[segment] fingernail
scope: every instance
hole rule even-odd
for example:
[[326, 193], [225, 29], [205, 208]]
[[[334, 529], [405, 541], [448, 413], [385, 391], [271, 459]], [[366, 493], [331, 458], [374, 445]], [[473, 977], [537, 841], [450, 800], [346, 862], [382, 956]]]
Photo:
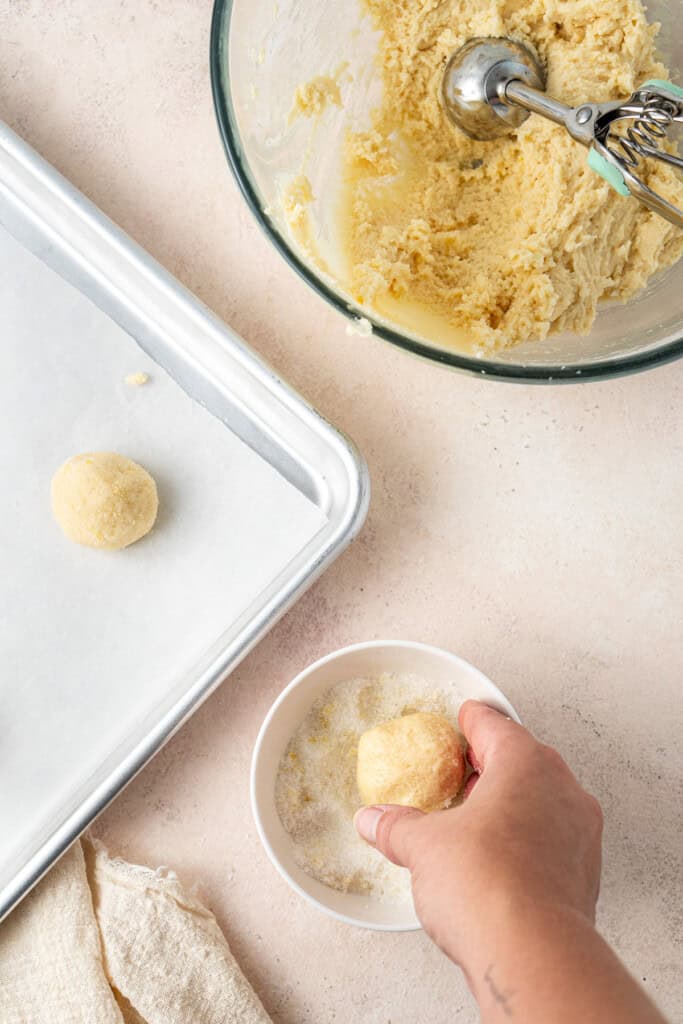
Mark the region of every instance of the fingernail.
[[377, 807], [363, 807], [354, 815], [354, 824], [361, 837], [368, 842], [374, 845], [376, 841], [377, 830], [379, 821], [384, 813], [384, 809]]

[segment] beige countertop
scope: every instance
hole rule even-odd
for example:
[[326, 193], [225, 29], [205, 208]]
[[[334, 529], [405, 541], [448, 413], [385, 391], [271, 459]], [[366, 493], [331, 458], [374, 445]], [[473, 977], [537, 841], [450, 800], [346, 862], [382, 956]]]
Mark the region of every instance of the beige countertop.
[[683, 639], [683, 362], [616, 383], [536, 389], [474, 381], [419, 362], [373, 339], [346, 336], [344, 322], [298, 280], [267, 242], [244, 205], [228, 170], [214, 120], [208, 73], [209, 0], [0, 0], [0, 115], [242, 335], [331, 420], [353, 436], [369, 460], [373, 502], [363, 534], [97, 823], [96, 833], [128, 859], [173, 865], [185, 879], [197, 882], [274, 1020], [283, 1024], [336, 1021], [392, 1024], [474, 1022], [478, 1016], [460, 975], [420, 933], [391, 936], [358, 931], [327, 919], [298, 898], [275, 873], [257, 839], [247, 799], [251, 747], [267, 709], [288, 680], [315, 658], [346, 643], [373, 638], [414, 638], [450, 648], [481, 667], [505, 691], [529, 726], [562, 751], [580, 778], [602, 801], [607, 818], [601, 921], [605, 934], [672, 1019], [683, 1019], [683, 902], [680, 889], [683, 864]]

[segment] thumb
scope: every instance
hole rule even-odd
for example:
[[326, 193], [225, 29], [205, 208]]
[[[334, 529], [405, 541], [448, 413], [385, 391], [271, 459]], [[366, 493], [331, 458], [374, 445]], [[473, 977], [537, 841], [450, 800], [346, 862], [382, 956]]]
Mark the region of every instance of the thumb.
[[425, 815], [417, 809], [395, 805], [377, 805], [361, 808], [354, 817], [354, 824], [360, 836], [396, 865], [403, 867], [410, 867], [412, 843], [416, 830]]

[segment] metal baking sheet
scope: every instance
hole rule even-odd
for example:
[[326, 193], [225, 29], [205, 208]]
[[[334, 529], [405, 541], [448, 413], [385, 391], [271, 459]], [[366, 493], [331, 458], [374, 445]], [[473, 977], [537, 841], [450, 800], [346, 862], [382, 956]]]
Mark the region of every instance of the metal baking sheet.
[[[357, 451], [284, 383], [235, 335], [4, 125], [0, 127], [0, 538], [0, 916], [4, 916], [352, 538], [364, 520], [368, 499], [367, 469]], [[69, 544], [51, 518], [48, 487], [54, 470], [70, 455], [87, 450], [116, 450], [141, 462], [158, 480], [161, 514], [152, 535], [123, 552], [99, 552]], [[150, 374], [148, 385], [134, 389], [123, 378], [138, 371]]]

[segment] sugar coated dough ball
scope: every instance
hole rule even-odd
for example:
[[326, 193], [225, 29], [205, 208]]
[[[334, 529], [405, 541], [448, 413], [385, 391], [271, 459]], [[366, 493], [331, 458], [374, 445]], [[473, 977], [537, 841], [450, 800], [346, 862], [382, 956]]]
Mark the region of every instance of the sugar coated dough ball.
[[54, 517], [67, 537], [76, 543], [98, 549], [119, 549], [127, 547], [147, 534], [154, 524], [158, 509], [158, 499], [155, 481], [147, 471], [131, 460], [110, 451], [76, 455], [63, 464], [54, 475], [51, 488], [52, 506]]
[[357, 767], [357, 785], [364, 804], [396, 804], [415, 807], [426, 813], [445, 807], [460, 792], [465, 774], [465, 760], [458, 734], [445, 718], [437, 714], [418, 712], [389, 721], [364, 733], [359, 740]]

